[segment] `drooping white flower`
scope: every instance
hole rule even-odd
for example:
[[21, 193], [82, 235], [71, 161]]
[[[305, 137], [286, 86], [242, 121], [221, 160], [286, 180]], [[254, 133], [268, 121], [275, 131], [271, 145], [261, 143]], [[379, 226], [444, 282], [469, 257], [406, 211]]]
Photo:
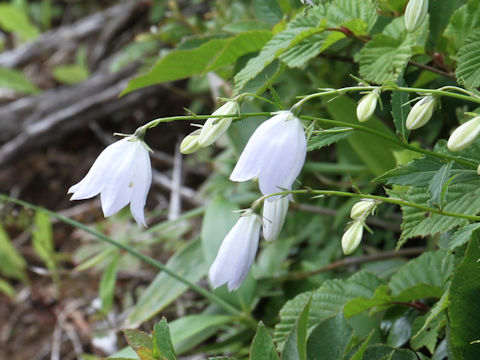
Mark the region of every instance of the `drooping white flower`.
[[110, 145], [102, 151], [85, 177], [78, 183], [69, 188], [68, 192], [73, 194], [70, 200], [81, 200], [93, 197], [100, 193], [102, 209], [105, 217], [113, 215], [130, 203], [130, 209], [134, 218], [139, 225], [146, 226], [144, 215], [144, 208], [152, 179], [152, 174], [149, 154], [146, 144], [134, 136], [129, 136]]
[[238, 289], [246, 277], [253, 263], [257, 249], [259, 240], [261, 223], [259, 217], [251, 211], [247, 211], [239, 219], [223, 240], [216, 257], [209, 271], [209, 278], [213, 287], [216, 288], [226, 283], [229, 291]]
[[363, 226], [362, 222], [357, 220], [349, 227], [343, 235], [341, 242], [343, 251], [346, 256], [354, 252], [358, 247], [361, 241], [363, 234]]
[[275, 241], [278, 237], [280, 233], [284, 223], [288, 210], [289, 205], [289, 201], [288, 197], [281, 197], [272, 201], [264, 201], [263, 212], [263, 236], [267, 242], [271, 242]]
[[448, 150], [456, 152], [460, 151], [466, 148], [474, 142], [477, 137], [480, 133], [480, 116], [476, 116], [463, 124], [453, 131], [447, 143]]
[[[292, 185], [302, 168], [306, 158], [307, 144], [304, 130], [301, 121], [289, 111], [283, 111], [261, 124], [250, 138], [241, 155], [230, 177], [231, 181], [246, 181], [258, 177], [260, 190], [265, 195], [276, 193], [286, 189], [291, 190]], [[270, 197], [266, 201], [273, 201], [275, 197]]]
[[239, 107], [237, 101], [228, 101], [214, 112], [211, 118], [207, 119], [207, 120], [201, 130], [198, 140], [198, 144], [202, 147], [208, 146], [212, 144], [228, 129], [232, 122], [233, 118], [217, 118], [213, 116], [218, 115], [232, 115], [238, 112]]

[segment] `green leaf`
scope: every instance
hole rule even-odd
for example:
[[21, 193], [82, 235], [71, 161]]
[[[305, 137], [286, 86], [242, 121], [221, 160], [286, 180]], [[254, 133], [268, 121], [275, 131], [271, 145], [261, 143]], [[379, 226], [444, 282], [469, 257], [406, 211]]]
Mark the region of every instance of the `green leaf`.
[[314, 291], [312, 295], [309, 293], [303, 293], [285, 303], [280, 312], [280, 322], [276, 325], [274, 333], [274, 340], [277, 344], [277, 349], [282, 350], [284, 345], [285, 341], [294, 327], [297, 319], [307, 303], [312, 296], [308, 323], [309, 329], [320, 322], [336, 314], [341, 311], [347, 302], [357, 297], [364, 297], [368, 298], [372, 296], [374, 292], [384, 281], [371, 273], [361, 271], [346, 279], [326, 280], [320, 288]]
[[472, 223], [474, 224], [469, 224], [457, 230], [452, 236], [450, 240], [449, 249], [450, 250], [454, 250], [454, 249], [463, 245], [469, 241], [472, 236], [474, 232], [480, 228], [480, 223]]
[[430, 204], [438, 206], [440, 208], [442, 208], [444, 203], [446, 192], [444, 188], [447, 184], [450, 178], [451, 170], [453, 162], [449, 162], [444, 165], [436, 172], [431, 181], [428, 187], [428, 192], [430, 193], [431, 197], [429, 201]]
[[420, 316], [415, 319], [412, 325], [412, 333], [417, 335], [410, 340], [410, 344], [413, 350], [418, 350], [425, 346], [433, 355], [438, 339], [440, 330], [445, 326], [446, 320], [445, 316], [437, 317], [429, 326], [422, 330], [427, 315], [423, 315], [425, 316]]
[[33, 246], [35, 251], [51, 271], [55, 271], [56, 269], [55, 256], [53, 234], [52, 226], [49, 215], [42, 211], [37, 211], [35, 215], [34, 222], [35, 227], [34, 227], [32, 240]]
[[476, 27], [480, 26], [480, 13], [478, 10], [480, 7], [480, 0], [469, 0], [466, 4], [457, 9], [450, 19], [450, 23], [445, 31], [445, 36], [451, 40], [455, 49], [460, 49], [463, 45], [467, 38], [473, 31]]
[[307, 356], [307, 343], [308, 323], [311, 301], [311, 296], [307, 303], [306, 303], [295, 322], [295, 325], [292, 329], [286, 340], [285, 345], [282, 352], [282, 360], [306, 360]]
[[17, 251], [13, 245], [7, 233], [0, 222], [0, 272], [6, 276], [26, 282], [27, 278], [25, 272], [26, 264], [25, 260]]
[[468, 246], [463, 261], [458, 265], [453, 275], [450, 287], [450, 304], [448, 307], [448, 312], [450, 323], [450, 346], [454, 359], [475, 359], [480, 352], [480, 343], [474, 342], [480, 340], [480, 313], [478, 310], [478, 306], [480, 275], [478, 258], [480, 258], [480, 243], [478, 235], [474, 235]]
[[152, 353], [155, 358], [165, 360], [176, 360], [175, 352], [171, 340], [169, 327], [165, 318], [161, 318], [163, 319], [154, 326], [153, 337], [153, 349]]
[[414, 160], [405, 165], [400, 166], [374, 179], [376, 181], [388, 184], [404, 185], [427, 186], [431, 181], [434, 176], [444, 164], [441, 160], [431, 157], [422, 157], [424, 158]]
[[458, 66], [456, 71], [456, 75], [459, 82], [467, 86], [474, 87], [480, 86], [480, 68], [478, 64], [480, 63], [480, 27], [472, 32], [458, 52]]
[[346, 138], [354, 132], [353, 128], [341, 127], [333, 127], [335, 128], [326, 129], [316, 132], [316, 136], [311, 139], [308, 144], [308, 151], [317, 150], [323, 147], [330, 145], [339, 141]]
[[116, 281], [117, 276], [118, 264], [120, 258], [120, 254], [117, 250], [113, 255], [113, 258], [106, 268], [101, 278], [99, 289], [99, 293], [101, 301], [101, 309], [103, 313], [108, 313], [112, 307], [114, 296], [115, 287]]
[[364, 359], [364, 354], [375, 330], [372, 330], [367, 337], [363, 342], [356, 352], [351, 356], [350, 360], [360, 360]]
[[418, 360], [418, 359], [414, 352], [406, 349], [400, 349], [396, 348], [386, 345], [380, 344], [382, 345], [375, 345], [369, 346], [365, 352], [364, 357], [365, 360], [369, 359], [390, 360]]
[[84, 81], [89, 78], [90, 74], [89, 69], [85, 65], [77, 64], [72, 64], [70, 65], [62, 65], [54, 67], [52, 71], [54, 78], [59, 82], [63, 84], [71, 85], [80, 83]]
[[2, 293], [7, 296], [12, 300], [14, 300], [15, 296], [15, 289], [6, 281], [2, 279], [0, 279], [0, 293]]
[[233, 323], [232, 317], [224, 315], [202, 314], [190, 315], [184, 316], [173, 321], [169, 325], [172, 342], [176, 353], [181, 354], [189, 350], [204, 340], [209, 337], [223, 325]]
[[13, 69], [5, 68], [0, 66], [0, 88], [10, 89], [18, 93], [25, 94], [35, 94], [41, 90], [35, 85], [20, 71]]
[[346, 353], [347, 347], [353, 334], [353, 330], [345, 320], [342, 312], [338, 312], [335, 316], [328, 318], [316, 326], [308, 338], [307, 349], [309, 359], [318, 359], [321, 353], [323, 359], [343, 359]]
[[407, 316], [401, 316], [393, 322], [389, 330], [388, 334], [387, 343], [392, 346], [396, 347], [400, 347], [406, 343], [410, 337], [411, 333], [411, 319]]
[[138, 76], [130, 81], [127, 87], [122, 93], [123, 95], [137, 89], [151, 85], [187, 78], [193, 75], [200, 74], [214, 70], [220, 67], [234, 62], [241, 56], [260, 50], [263, 46], [272, 36], [269, 31], [253, 31], [241, 33], [228, 39], [213, 39], [193, 49], [178, 50], [173, 50], [157, 62], [148, 73]]
[[146, 349], [153, 350], [153, 343], [151, 337], [146, 333], [142, 331], [133, 329], [126, 329], [122, 331], [128, 343], [134, 350], [138, 352], [138, 350], [142, 349]]
[[[404, 142], [408, 141], [410, 131], [406, 127], [406, 120], [411, 109], [411, 106], [409, 102], [409, 94], [404, 91], [392, 91], [391, 101], [392, 111], [392, 115], [393, 119], [396, 129], [397, 134], [401, 137]], [[406, 86], [405, 82], [401, 76], [399, 76], [397, 81], [397, 85], [401, 87]]]
[[265, 327], [261, 321], [258, 326], [256, 334], [253, 339], [252, 344], [250, 350], [250, 355], [249, 359], [254, 360], [278, 360], [279, 358], [272, 340]]
[[253, 8], [256, 18], [260, 20], [268, 23], [273, 25], [277, 23], [282, 19], [283, 15], [282, 9], [281, 9], [277, 0], [253, 0]]
[[[143, 292], [128, 319], [128, 323], [131, 326], [141, 323], [149, 319], [155, 315], [186, 291], [188, 287], [164, 273], [159, 273], [147, 289]], [[173, 256], [169, 260], [166, 265], [169, 269], [176, 272], [192, 282], [197, 282], [206, 274], [207, 270], [203, 257], [201, 245], [199, 240], [196, 240], [188, 244]]]
[[32, 40], [39, 35], [39, 31], [37, 27], [31, 22], [25, 13], [16, 6], [12, 4], [0, 4], [0, 28], [3, 28], [5, 31], [10, 32], [17, 34], [21, 37], [22, 41]]
[[356, 58], [360, 65], [359, 72], [361, 77], [370, 82], [381, 84], [392, 82], [396, 82], [398, 78], [403, 72], [409, 59], [413, 54], [412, 48], [415, 44], [415, 38], [413, 34], [408, 34], [405, 38], [400, 37], [396, 38], [388, 36], [384, 34], [377, 34], [361, 49]]

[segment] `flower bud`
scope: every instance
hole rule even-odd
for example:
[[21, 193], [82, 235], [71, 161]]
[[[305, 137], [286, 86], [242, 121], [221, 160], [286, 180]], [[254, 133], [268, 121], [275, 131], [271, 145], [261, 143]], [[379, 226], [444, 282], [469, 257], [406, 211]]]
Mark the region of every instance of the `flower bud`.
[[427, 16], [428, 12], [428, 0], [410, 0], [406, 8], [405, 15], [405, 26], [408, 32], [413, 32], [420, 28], [424, 22]]
[[361, 221], [355, 221], [347, 230], [342, 237], [342, 248], [345, 255], [348, 255], [354, 252], [358, 247], [361, 241], [363, 234], [363, 225]]
[[370, 214], [375, 207], [376, 205], [376, 201], [372, 199], [363, 199], [355, 204], [352, 208], [351, 210], [350, 217], [354, 220], [365, 218]]
[[437, 104], [437, 99], [433, 96], [425, 96], [416, 103], [408, 114], [406, 122], [406, 127], [410, 130], [418, 129], [426, 124], [431, 118], [434, 110]]
[[195, 130], [195, 131], [185, 137], [182, 141], [180, 145], [180, 152], [184, 154], [191, 154], [197, 151], [200, 147], [198, 143], [199, 133], [200, 135], [200, 130]]
[[277, 239], [280, 233], [284, 223], [287, 213], [289, 205], [289, 200], [287, 196], [285, 196], [269, 201], [269, 199], [264, 201], [263, 214], [263, 235], [266, 241], [271, 242]]
[[376, 108], [378, 99], [378, 88], [377, 90], [372, 91], [363, 97], [359, 102], [356, 111], [357, 117], [359, 122], [365, 122], [369, 120], [372, 116]]
[[[218, 118], [212, 117], [207, 120], [204, 125], [201, 131], [198, 139], [198, 143], [200, 147], [205, 147], [210, 145], [214, 143], [228, 128], [232, 122], [232, 118]], [[232, 115], [238, 112], [238, 103], [235, 101], [228, 101], [214, 112], [211, 116], [218, 115]]]
[[451, 135], [447, 143], [447, 146], [450, 151], [460, 151], [472, 144], [480, 132], [480, 116], [477, 116], [458, 127]]

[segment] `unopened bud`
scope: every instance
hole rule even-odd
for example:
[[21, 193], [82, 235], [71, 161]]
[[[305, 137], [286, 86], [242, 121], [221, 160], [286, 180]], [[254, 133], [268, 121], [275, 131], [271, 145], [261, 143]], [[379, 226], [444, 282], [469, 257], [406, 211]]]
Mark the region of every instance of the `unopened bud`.
[[365, 122], [369, 120], [372, 116], [376, 108], [378, 99], [378, 94], [379, 90], [377, 89], [372, 91], [363, 97], [359, 102], [356, 111], [357, 117], [359, 122]]
[[428, 12], [428, 0], [410, 0], [406, 8], [405, 15], [405, 26], [408, 32], [413, 32], [420, 28], [424, 22], [427, 16]]
[[280, 233], [284, 223], [287, 213], [289, 205], [289, 198], [286, 196], [270, 201], [268, 199], [264, 201], [263, 214], [263, 235], [266, 241], [271, 242], [277, 239]]
[[480, 175], [480, 164], [477, 168], [477, 174]]
[[480, 132], [480, 116], [477, 116], [458, 127], [451, 135], [447, 143], [447, 146], [450, 151], [460, 151], [472, 144]]
[[232, 118], [216, 118], [212, 116], [219, 115], [232, 115], [238, 112], [238, 103], [235, 101], [228, 101], [214, 112], [211, 117], [205, 123], [202, 129], [199, 137], [198, 142], [201, 147], [205, 147], [210, 145], [214, 143], [228, 128], [232, 122]]
[[191, 154], [197, 151], [200, 147], [198, 143], [199, 133], [200, 135], [200, 130], [195, 130], [195, 131], [185, 137], [182, 141], [180, 145], [180, 152], [184, 154]]
[[358, 247], [361, 241], [363, 234], [363, 225], [361, 221], [355, 221], [347, 230], [342, 237], [342, 248], [345, 255], [348, 255], [354, 252]]
[[351, 210], [350, 217], [354, 220], [365, 218], [369, 215], [375, 207], [376, 205], [376, 201], [372, 199], [365, 199], [358, 202], [353, 206]]
[[425, 96], [416, 103], [412, 108], [407, 117], [406, 123], [406, 127], [410, 130], [418, 129], [426, 124], [431, 118], [436, 107], [437, 103], [436, 97], [432, 96]]

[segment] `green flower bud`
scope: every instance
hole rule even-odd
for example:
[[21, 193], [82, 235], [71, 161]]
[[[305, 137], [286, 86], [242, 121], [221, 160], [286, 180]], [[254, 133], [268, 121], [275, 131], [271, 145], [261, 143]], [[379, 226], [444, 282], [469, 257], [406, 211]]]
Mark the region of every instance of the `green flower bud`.
[[372, 116], [376, 108], [378, 99], [378, 94], [379, 90], [377, 89], [372, 91], [363, 97], [359, 102], [356, 111], [357, 117], [359, 122], [365, 122], [369, 120]]
[[406, 123], [406, 127], [411, 130], [417, 129], [423, 126], [430, 120], [437, 105], [437, 98], [433, 96], [425, 96], [416, 103], [411, 110], [407, 117]]
[[428, 12], [428, 0], [410, 0], [406, 8], [405, 15], [405, 26], [408, 32], [413, 32], [420, 28], [424, 22], [427, 16]]
[[201, 147], [198, 143], [198, 139], [200, 134], [200, 130], [195, 130], [195, 131], [185, 137], [182, 141], [180, 145], [180, 152], [184, 154], [191, 154], [195, 152]]
[[342, 248], [345, 255], [348, 255], [354, 252], [358, 247], [361, 241], [363, 234], [363, 225], [361, 221], [355, 221], [347, 230], [342, 237], [341, 244], [342, 242]]
[[[218, 118], [212, 117], [207, 120], [204, 125], [202, 129], [199, 137], [198, 142], [201, 147], [205, 147], [212, 144], [227, 130], [231, 123], [233, 119], [231, 118]], [[228, 101], [213, 113], [212, 116], [217, 115], [232, 115], [238, 112], [238, 103], [235, 101]]]
[[477, 116], [458, 127], [451, 135], [447, 143], [447, 146], [450, 151], [460, 151], [466, 148], [473, 143], [476, 138], [480, 132], [480, 116]]
[[351, 210], [350, 217], [354, 220], [365, 218], [369, 215], [375, 207], [376, 205], [376, 201], [372, 199], [363, 199], [355, 204], [352, 208]]

